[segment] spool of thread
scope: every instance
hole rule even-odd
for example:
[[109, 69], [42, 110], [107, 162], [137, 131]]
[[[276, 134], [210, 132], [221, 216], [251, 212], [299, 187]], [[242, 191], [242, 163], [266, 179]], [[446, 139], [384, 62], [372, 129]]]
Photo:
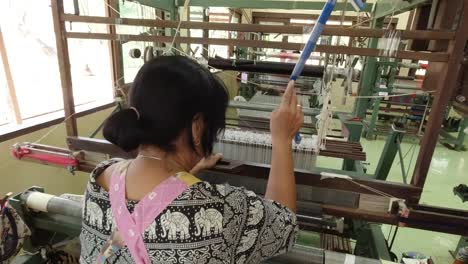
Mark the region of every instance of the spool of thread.
[[134, 48], [136, 49], [131, 49], [129, 52], [129, 56], [132, 58], [136, 58], [134, 59], [140, 58], [141, 54], [141, 53], [140, 49]]
[[456, 256], [455, 260], [453, 264], [468, 264], [468, 247], [463, 247], [465, 248], [460, 248]]

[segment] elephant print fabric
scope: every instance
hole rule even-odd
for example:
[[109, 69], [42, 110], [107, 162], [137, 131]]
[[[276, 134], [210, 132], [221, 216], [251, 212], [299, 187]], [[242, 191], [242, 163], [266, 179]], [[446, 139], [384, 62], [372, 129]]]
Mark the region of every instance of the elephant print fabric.
[[[263, 199], [251, 192], [244, 189], [227, 185], [212, 185], [207, 182], [198, 182], [187, 189], [178, 197], [141, 233], [150, 258], [153, 263], [258, 263], [273, 256], [287, 252], [294, 244], [297, 231], [296, 217], [290, 210], [275, 202]], [[110, 208], [109, 196], [108, 192], [96, 184], [96, 179], [105, 169], [120, 160], [113, 159], [102, 163], [92, 172], [85, 194], [84, 213], [81, 236], [81, 252], [80, 263], [94, 263], [101, 249], [116, 228]], [[107, 263], [135, 263], [127, 247], [123, 247], [115, 254], [107, 259]], [[133, 201], [127, 201], [127, 208], [131, 214], [137, 202]]]

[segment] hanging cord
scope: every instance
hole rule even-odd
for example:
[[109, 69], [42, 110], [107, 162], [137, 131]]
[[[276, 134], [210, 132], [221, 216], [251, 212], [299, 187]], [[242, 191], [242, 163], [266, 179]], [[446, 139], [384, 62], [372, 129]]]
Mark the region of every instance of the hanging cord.
[[395, 197], [391, 195], [376, 189], [366, 185], [361, 184], [357, 182], [352, 179], [345, 179], [350, 182], [351, 182], [356, 185], [360, 186], [360, 187], [368, 190], [375, 193], [385, 197], [391, 198], [395, 198]]
[[[179, 22], [175, 32], [169, 49], [162, 54], [166, 54], [166, 52], [171, 51], [172, 47], [173, 49], [175, 44], [176, 39], [180, 33], [180, 28], [183, 21], [181, 17], [179, 17]], [[183, 10], [189, 12], [188, 9], [188, 5], [189, 7], [190, 0], [185, 0], [183, 8]], [[190, 44], [186, 44], [189, 45], [190, 47]], [[189, 15], [190, 17], [190, 14]]]

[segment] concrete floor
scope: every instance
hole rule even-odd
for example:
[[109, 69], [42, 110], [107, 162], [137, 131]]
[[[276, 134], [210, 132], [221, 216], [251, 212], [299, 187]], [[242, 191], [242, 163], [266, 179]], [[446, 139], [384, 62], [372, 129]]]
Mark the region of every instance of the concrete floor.
[[[461, 183], [468, 184], [468, 152], [457, 152], [449, 149], [439, 144], [435, 151], [421, 201], [424, 204], [468, 210], [468, 203], [463, 204], [460, 198], [453, 194], [453, 188]], [[408, 228], [400, 228], [398, 233], [392, 250], [396, 255], [400, 257], [402, 252], [409, 251], [417, 251], [432, 257], [436, 262], [445, 264], [452, 263], [453, 259], [448, 250], [454, 250], [458, 244], [459, 236]], [[363, 139], [362, 144], [364, 149], [367, 154], [368, 169], [368, 173], [372, 174], [374, 172], [385, 143], [385, 137], [380, 138], [372, 141]], [[418, 142], [414, 139], [407, 138], [402, 146], [404, 154], [413, 146], [415, 151], [409, 175], [411, 177], [414, 166], [419, 150]], [[388, 180], [396, 182], [402, 182], [402, 175], [398, 157], [394, 161]], [[317, 166], [321, 167], [336, 168], [340, 166], [341, 162], [337, 159], [322, 157], [318, 157]], [[405, 158], [405, 167], [408, 167], [413, 152], [411, 150]], [[390, 226], [384, 225], [382, 228], [383, 233], [387, 236], [390, 230]], [[468, 146], [468, 139], [464, 145]]]

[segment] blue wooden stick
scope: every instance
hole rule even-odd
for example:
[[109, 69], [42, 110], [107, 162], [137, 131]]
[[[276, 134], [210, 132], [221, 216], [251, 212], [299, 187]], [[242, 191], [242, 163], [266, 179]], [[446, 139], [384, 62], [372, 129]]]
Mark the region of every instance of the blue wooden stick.
[[[290, 80], [296, 81], [301, 74], [304, 68], [307, 61], [314, 50], [316, 46], [318, 40], [328, 20], [336, 5], [337, 0], [328, 0], [325, 5], [310, 35], [307, 43], [304, 48], [298, 61], [290, 77]], [[360, 0], [352, 0], [351, 2], [354, 8], [358, 11], [364, 9], [364, 3]], [[300, 133], [296, 133], [294, 141], [295, 140], [296, 144], [299, 144], [302, 138]]]

